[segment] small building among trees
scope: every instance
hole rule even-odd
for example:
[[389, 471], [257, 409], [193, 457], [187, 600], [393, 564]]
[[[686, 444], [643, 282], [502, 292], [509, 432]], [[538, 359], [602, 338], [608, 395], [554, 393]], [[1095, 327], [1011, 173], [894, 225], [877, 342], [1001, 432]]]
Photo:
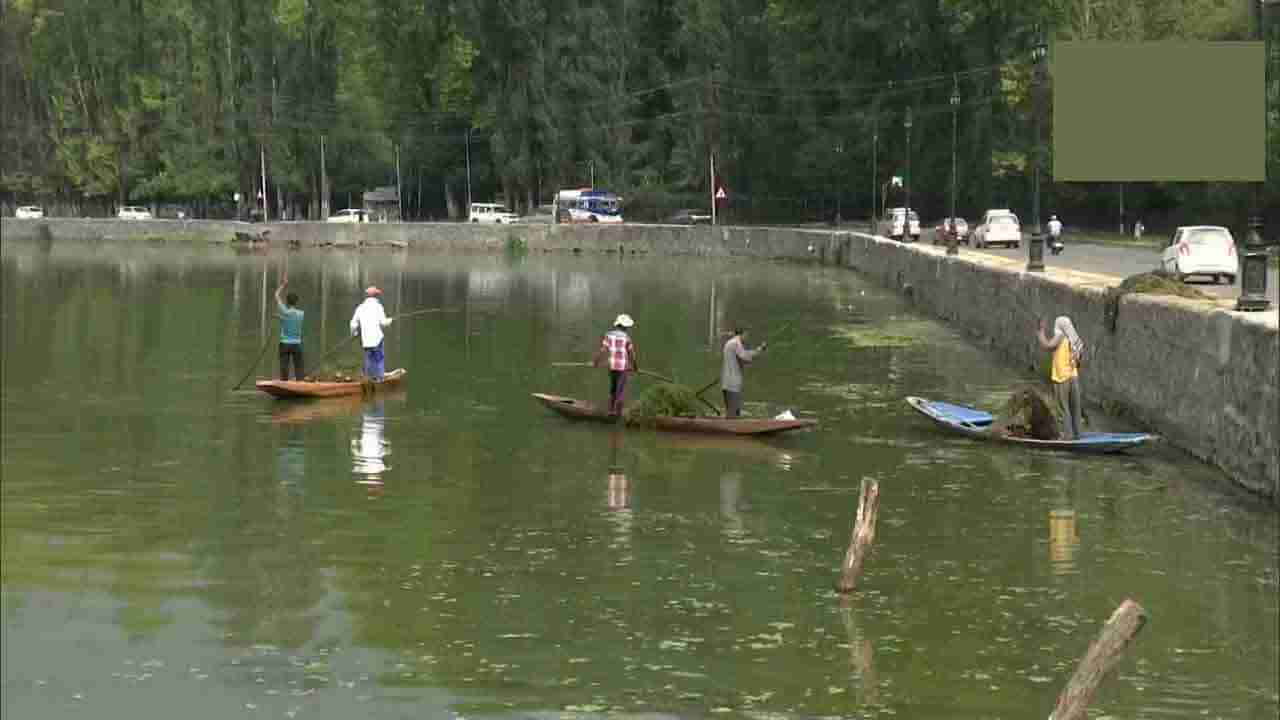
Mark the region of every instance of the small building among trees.
[[400, 200], [397, 186], [385, 186], [363, 192], [363, 208], [368, 214], [368, 220], [372, 222], [400, 222]]

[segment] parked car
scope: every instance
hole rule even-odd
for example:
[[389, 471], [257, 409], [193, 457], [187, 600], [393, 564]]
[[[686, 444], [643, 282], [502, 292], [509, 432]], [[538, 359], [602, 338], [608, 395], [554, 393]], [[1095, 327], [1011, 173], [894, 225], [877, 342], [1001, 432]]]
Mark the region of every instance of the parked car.
[[1234, 284], [1239, 265], [1234, 239], [1228, 228], [1217, 226], [1180, 226], [1173, 232], [1161, 255], [1161, 269], [1185, 281], [1191, 276], [1207, 276], [1215, 282], [1225, 279], [1228, 284]]
[[21, 219], [40, 219], [44, 218], [44, 212], [42, 208], [38, 206], [19, 206], [15, 212], [15, 217]]
[[363, 209], [348, 208], [339, 211], [326, 219], [326, 222], [333, 223], [363, 223], [368, 222], [367, 212]]
[[919, 217], [915, 210], [911, 210], [908, 215], [906, 208], [889, 208], [879, 223], [879, 234], [894, 240], [904, 241], [904, 218], [907, 224], [906, 235], [910, 237], [910, 241], [915, 241], [919, 239], [920, 234]]
[[973, 232], [973, 244], [977, 249], [997, 244], [1015, 248], [1020, 247], [1022, 237], [1019, 218], [1009, 209], [990, 209], [984, 215], [982, 222]]
[[475, 223], [508, 224], [518, 221], [519, 217], [503, 205], [495, 203], [471, 203], [469, 217], [470, 222]]
[[679, 209], [665, 220], [665, 224], [679, 224], [684, 225], [709, 224], [712, 218], [709, 212], [704, 212], [700, 210], [690, 209]]
[[[947, 240], [948, 224], [951, 222], [952, 218], [943, 218], [938, 224], [934, 231], [933, 245], [947, 245]], [[969, 228], [965, 219], [957, 217], [954, 221], [959, 244], [969, 245]]]
[[153, 219], [153, 214], [149, 209], [139, 206], [125, 206], [120, 208], [117, 214], [117, 218], [129, 220], [146, 220]]

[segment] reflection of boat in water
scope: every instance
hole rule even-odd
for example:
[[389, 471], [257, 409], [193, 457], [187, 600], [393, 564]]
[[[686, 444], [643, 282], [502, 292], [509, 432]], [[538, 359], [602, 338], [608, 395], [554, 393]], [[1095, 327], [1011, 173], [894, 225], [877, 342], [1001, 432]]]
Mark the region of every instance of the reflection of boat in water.
[[[763, 418], [744, 418], [659, 416], [653, 419], [658, 430], [692, 433], [706, 433], [728, 435], [762, 435], [778, 433], [817, 425], [817, 420], [804, 419], [786, 420]], [[545, 406], [566, 417], [601, 422], [617, 422], [618, 418], [591, 403], [563, 396], [536, 393], [532, 396]]]
[[790, 467], [802, 453], [771, 444], [764, 439], [748, 435], [728, 435], [673, 433], [659, 433], [656, 444], [661, 447], [679, 451], [717, 451], [772, 463], [781, 467]]
[[374, 382], [361, 379], [347, 382], [333, 382], [297, 380], [260, 380], [255, 383], [257, 389], [276, 397], [285, 398], [325, 398], [366, 395], [396, 387], [408, 372], [402, 368], [387, 372], [382, 381]]
[[[272, 405], [271, 423], [279, 424], [294, 424], [355, 415], [371, 400], [363, 395], [351, 395], [331, 398], [326, 402], [320, 403], [303, 400], [289, 400]], [[376, 396], [385, 400], [402, 401], [406, 398], [406, 390], [398, 389]]]
[[991, 414], [972, 408], [908, 396], [907, 401], [911, 407], [927, 417], [940, 427], [977, 439], [985, 439], [1030, 447], [1090, 453], [1115, 453], [1136, 447], [1155, 437], [1146, 433], [1114, 433], [1084, 432], [1077, 440], [1047, 440], [1003, 435], [990, 431], [994, 420]]

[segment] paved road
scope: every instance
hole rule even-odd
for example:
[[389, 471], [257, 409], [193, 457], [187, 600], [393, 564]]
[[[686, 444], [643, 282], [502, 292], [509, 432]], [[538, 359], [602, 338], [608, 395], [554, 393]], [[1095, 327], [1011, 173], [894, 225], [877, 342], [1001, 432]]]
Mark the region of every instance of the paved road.
[[[1160, 254], [1155, 248], [1126, 247], [1087, 243], [1071, 243], [1068, 237], [1067, 247], [1061, 255], [1053, 256], [1046, 253], [1045, 260], [1046, 266], [1059, 266], [1069, 269], [1121, 278], [1155, 269], [1159, 263]], [[1223, 298], [1234, 299], [1239, 295], [1239, 277], [1234, 285], [1214, 284], [1193, 277], [1190, 283], [1203, 292]], [[1012, 259], [1025, 259], [1028, 253], [1025, 242], [1020, 249], [1006, 249], [990, 248], [979, 250], [962, 248], [962, 251], [981, 253]], [[1269, 265], [1268, 295], [1274, 303], [1280, 302], [1280, 275], [1274, 265]]]

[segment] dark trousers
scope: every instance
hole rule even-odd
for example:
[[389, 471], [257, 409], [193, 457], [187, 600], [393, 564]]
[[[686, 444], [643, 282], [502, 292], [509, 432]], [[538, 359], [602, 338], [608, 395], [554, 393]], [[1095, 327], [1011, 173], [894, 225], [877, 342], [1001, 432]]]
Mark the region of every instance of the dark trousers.
[[627, 373], [623, 371], [610, 370], [610, 396], [609, 413], [613, 415], [619, 415], [622, 413], [625, 396], [625, 390], [627, 382]]
[[294, 373], [294, 379], [301, 380], [305, 377], [303, 361], [303, 349], [301, 344], [285, 343], [279, 343], [280, 379], [289, 381], [290, 363]]
[[725, 407], [725, 416], [731, 418], [736, 418], [741, 416], [742, 404], [742, 393], [726, 390], [722, 390]]

